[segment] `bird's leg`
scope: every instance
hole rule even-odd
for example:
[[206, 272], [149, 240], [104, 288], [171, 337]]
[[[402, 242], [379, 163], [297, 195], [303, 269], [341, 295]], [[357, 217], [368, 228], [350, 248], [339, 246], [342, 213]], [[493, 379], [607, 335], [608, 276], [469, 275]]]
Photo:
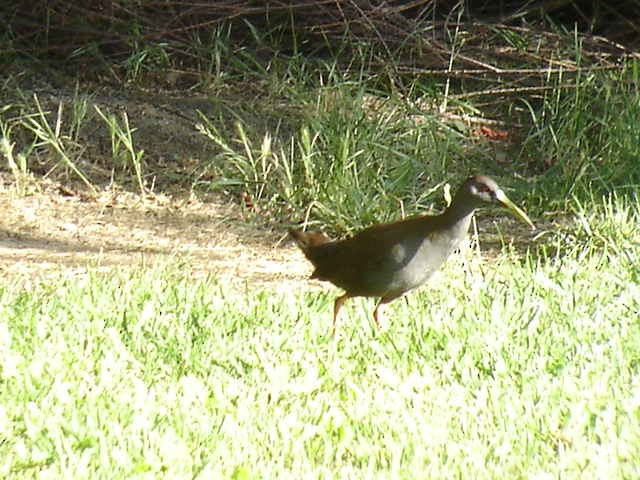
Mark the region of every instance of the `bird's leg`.
[[383, 316], [383, 310], [386, 304], [398, 297], [396, 296], [389, 296], [387, 297], [382, 297], [377, 303], [373, 313], [373, 317], [376, 324], [379, 329], [381, 325], [380, 320]]
[[379, 329], [380, 327], [380, 320], [379, 320], [383, 313], [384, 304], [382, 303], [382, 299], [380, 299], [376, 305], [376, 306], [373, 313], [373, 317], [376, 324]]
[[340, 296], [335, 300], [334, 305], [334, 312], [332, 330], [332, 336], [335, 336], [336, 326], [336, 325], [338, 314], [344, 302], [349, 298], [349, 294], [345, 294], [341, 296]]

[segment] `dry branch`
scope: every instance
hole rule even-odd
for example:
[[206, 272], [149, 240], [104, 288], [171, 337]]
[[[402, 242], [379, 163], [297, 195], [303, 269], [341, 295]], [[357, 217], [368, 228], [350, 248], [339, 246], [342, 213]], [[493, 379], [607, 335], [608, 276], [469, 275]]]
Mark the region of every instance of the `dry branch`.
[[[522, 76], [523, 88], [530, 87], [531, 80], [559, 70], [569, 75], [586, 69], [616, 68], [623, 57], [638, 54], [615, 41], [587, 33], [576, 34], [575, 39], [543, 29], [540, 23], [522, 26], [522, 19], [538, 15], [547, 7], [549, 14], [574, 5], [569, 1], [530, 3], [525, 9], [517, 6], [501, 15], [486, 9], [480, 14], [474, 13], [472, 1], [467, 12], [459, 11], [459, 2], [424, 0], [301, 0], [259, 2], [247, 0], [200, 1], [178, 0], [136, 2], [109, 0], [82, 3], [65, 0], [30, 0], [18, 2], [4, 2], [0, 9], [0, 28], [4, 25], [11, 39], [8, 51], [58, 59], [92, 62], [90, 56], [100, 55], [107, 60], [120, 60], [131, 55], [135, 45], [161, 43], [171, 52], [184, 55], [186, 69], [192, 54], [188, 48], [195, 35], [206, 35], [219, 26], [232, 25], [235, 43], [248, 45], [252, 43], [250, 24], [262, 32], [281, 31], [280, 45], [271, 45], [274, 54], [284, 51], [302, 38], [307, 41], [298, 43], [306, 54], [317, 54], [318, 50], [338, 44], [345, 46], [366, 44], [376, 52], [372, 64], [399, 74], [415, 73], [444, 75], [459, 77], [483, 75], [495, 78]], [[580, 43], [580, 58], [570, 61], [576, 48], [575, 41]], [[640, 13], [633, 9], [633, 2], [628, 2], [631, 14]], [[493, 21], [476, 21], [484, 17]]]

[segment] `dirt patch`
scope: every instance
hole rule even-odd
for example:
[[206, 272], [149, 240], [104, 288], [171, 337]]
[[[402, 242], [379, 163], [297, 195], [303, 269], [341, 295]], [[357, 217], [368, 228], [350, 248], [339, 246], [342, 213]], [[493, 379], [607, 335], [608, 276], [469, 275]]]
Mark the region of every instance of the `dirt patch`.
[[193, 198], [177, 199], [161, 195], [146, 199], [128, 192], [112, 190], [103, 192], [93, 199], [69, 195], [62, 186], [49, 182], [31, 194], [22, 197], [6, 182], [0, 193], [0, 207], [4, 213], [0, 221], [0, 270], [5, 278], [18, 276], [39, 277], [46, 274], [85, 272], [88, 265], [104, 271], [114, 267], [147, 266], [160, 262], [185, 261], [195, 276], [214, 275], [222, 281], [241, 285], [262, 286], [279, 289], [297, 285], [309, 275], [310, 267], [296, 247], [284, 237], [285, 231], [260, 227], [248, 222], [240, 207], [224, 201], [203, 202]]
[[[5, 278], [35, 280], [54, 275], [83, 275], [89, 268], [106, 272], [115, 268], [141, 268], [169, 262], [184, 262], [186, 273], [196, 278], [213, 275], [220, 281], [241, 288], [265, 288], [282, 291], [298, 288], [326, 288], [327, 284], [307, 279], [313, 269], [287, 235], [285, 227], [261, 225], [237, 204], [223, 198], [204, 201], [194, 197], [178, 198], [167, 195], [142, 196], [113, 188], [91, 197], [81, 194], [71, 195], [67, 187], [52, 181], [39, 181], [35, 190], [27, 195], [19, 195], [7, 175], [0, 173], [0, 204], [3, 214], [0, 220], [0, 272]], [[477, 226], [482, 233], [482, 254], [490, 256], [515, 239], [528, 242], [541, 233], [533, 233], [508, 216], [502, 215], [493, 219], [485, 217]]]

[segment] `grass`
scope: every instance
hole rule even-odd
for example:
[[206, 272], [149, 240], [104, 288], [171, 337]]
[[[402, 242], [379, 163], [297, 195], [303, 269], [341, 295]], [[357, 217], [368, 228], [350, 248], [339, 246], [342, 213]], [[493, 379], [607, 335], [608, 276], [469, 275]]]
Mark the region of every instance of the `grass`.
[[108, 115], [102, 112], [96, 105], [95, 110], [104, 121], [108, 127], [110, 133], [112, 154], [115, 161], [120, 161], [122, 170], [128, 170], [134, 173], [140, 193], [144, 195], [146, 188], [144, 184], [143, 173], [143, 161], [144, 151], [135, 149], [133, 138], [133, 132], [129, 124], [129, 120], [125, 111], [122, 115], [122, 126], [114, 115]]
[[[599, 229], [607, 249], [578, 234], [562, 255], [542, 252], [522, 257], [505, 251], [490, 263], [470, 247], [452, 259], [431, 285], [390, 306], [388, 321], [379, 332], [370, 320], [371, 301], [353, 300], [344, 311], [336, 340], [328, 336], [333, 293], [233, 291], [211, 279], [193, 281], [181, 265], [117, 272], [43, 282], [26, 289], [5, 284], [0, 292], [0, 474], [5, 478], [561, 478], [630, 479], [640, 475], [640, 395], [639, 254], [622, 242], [639, 242], [637, 209], [620, 216], [603, 207], [583, 216], [583, 225]], [[615, 236], [620, 229], [636, 232], [632, 238]]]
[[633, 138], [640, 134], [637, 123], [631, 119], [640, 114], [638, 61], [632, 61], [621, 72], [587, 76], [578, 80], [579, 87], [567, 92], [554, 91], [544, 98], [542, 108], [536, 113], [532, 113], [533, 125], [531, 132], [523, 144], [523, 150], [534, 158], [544, 158], [550, 166], [538, 184], [539, 192], [552, 191], [557, 200], [553, 202], [563, 208], [567, 206], [565, 200], [573, 195], [583, 200], [588, 199], [594, 190], [603, 194], [617, 188], [629, 192], [640, 182], [640, 171], [637, 167], [638, 153], [637, 143]]
[[[482, 115], [481, 106], [456, 100], [456, 84], [421, 77], [394, 83], [392, 74], [371, 72], [367, 49], [344, 70], [337, 61], [307, 61], [297, 53], [265, 62], [232, 47], [230, 31], [219, 28], [208, 38], [194, 38], [193, 52], [202, 60], [201, 84], [219, 96], [194, 127], [217, 149], [212, 158], [199, 159], [188, 188], [247, 194], [263, 216], [288, 224], [302, 219], [333, 232], [350, 232], [365, 225], [429, 209], [445, 183], [455, 184], [472, 171], [494, 175], [518, 203], [524, 202], [537, 220], [549, 212], [571, 215], [564, 227], [553, 227], [526, 253], [504, 249], [484, 259], [475, 248], [464, 248], [428, 286], [389, 306], [388, 321], [379, 332], [371, 322], [372, 301], [357, 300], [347, 303], [335, 340], [328, 337], [333, 293], [235, 290], [212, 279], [194, 280], [182, 264], [138, 270], [124, 268], [105, 274], [88, 269], [86, 276], [0, 282], [0, 476], [7, 478], [487, 478], [631, 479], [640, 477], [640, 297], [638, 185], [638, 61], [630, 58], [619, 71], [579, 75], [572, 89], [561, 88], [562, 76], [548, 78], [558, 86], [539, 97], [513, 100], [531, 121], [518, 151], [507, 151], [509, 163], [495, 162], [495, 145], [477, 140], [467, 124], [447, 120], [440, 112]], [[13, 96], [0, 111], [0, 147], [19, 189], [26, 193], [35, 160], [50, 157], [49, 169], [69, 171], [90, 189], [101, 188], [86, 168], [87, 136], [101, 136], [111, 142], [105, 169], [118, 181], [150, 194], [157, 174], [134, 117], [123, 112], [119, 118], [78, 90], [68, 103], [46, 108], [37, 97]], [[168, 49], [138, 42], [123, 66], [131, 84], [171, 61]], [[241, 90], [243, 95], [224, 97], [226, 88]], [[260, 91], [258, 100], [244, 91]]]
[[121, 112], [121, 122], [106, 108], [93, 103], [92, 96], [76, 88], [67, 105], [62, 102], [47, 111], [37, 96], [12, 95], [0, 114], [4, 157], [24, 159], [20, 167], [13, 161], [14, 176], [25, 176], [35, 162], [31, 157], [50, 158], [48, 174], [63, 167], [92, 189], [97, 182], [87, 174], [85, 152], [95, 152], [94, 137], [111, 139], [99, 171], [112, 173], [100, 181], [115, 182], [144, 191], [153, 190], [149, 185], [172, 183], [180, 177], [192, 191], [212, 190], [236, 196], [247, 196], [258, 209], [292, 224], [302, 220], [335, 233], [350, 233], [364, 226], [431, 209], [445, 182], [455, 186], [471, 173], [483, 172], [495, 177], [505, 188], [515, 190], [514, 200], [538, 211], [569, 212], [572, 198], [585, 203], [593, 193], [601, 195], [616, 189], [630, 191], [640, 182], [637, 151], [639, 94], [638, 60], [629, 58], [617, 71], [591, 72], [577, 75], [570, 89], [561, 72], [549, 77], [550, 88], [539, 97], [511, 99], [512, 105], [488, 114], [529, 123], [520, 143], [497, 145], [476, 136], [473, 125], [449, 119], [445, 114], [483, 116], [483, 104], [457, 100], [453, 85], [426, 77], [391, 81], [389, 73], [371, 70], [371, 53], [363, 48], [346, 68], [336, 59], [308, 60], [297, 53], [288, 57], [276, 56], [268, 61], [253, 58], [245, 48], [237, 52], [229, 47], [229, 31], [219, 30], [209, 41], [198, 39], [196, 50], [214, 77], [210, 87], [218, 95], [206, 112], [193, 113], [192, 128], [200, 133], [200, 142], [213, 152], [210, 157], [195, 159], [198, 166], [186, 175], [178, 164], [162, 179], [163, 167], [154, 168], [157, 160], [147, 153], [157, 145], [157, 137], [138, 138], [138, 119]]
[[[266, 72], [263, 78], [267, 85], [287, 85], [265, 100], [265, 104], [282, 102], [289, 107], [275, 124], [259, 124], [248, 115], [237, 115], [231, 123], [222, 116], [201, 116], [200, 131], [221, 150], [213, 161], [218, 178], [211, 186], [228, 191], [246, 191], [263, 209], [298, 213], [299, 217], [340, 233], [350, 233], [364, 226], [396, 218], [399, 212], [415, 213], [432, 207], [435, 192], [447, 181], [455, 185], [472, 172], [483, 172], [495, 177], [502, 184], [517, 191], [515, 199], [539, 211], [570, 212], [572, 199], [587, 203], [593, 194], [602, 195], [615, 190], [632, 194], [639, 181], [637, 139], [640, 135], [635, 121], [640, 103], [637, 60], [632, 60], [617, 72], [591, 73], [576, 77], [573, 88], [562, 88], [566, 83], [561, 75], [548, 83], [558, 85], [534, 100], [523, 98], [513, 100], [516, 106], [526, 105], [526, 109], [512, 107], [529, 126], [519, 143], [497, 146], [474, 135], [472, 126], [450, 120], [438, 112], [442, 97], [447, 95], [449, 84], [438, 85], [427, 79], [417, 79], [403, 91], [381, 88], [381, 78], [362, 69], [358, 75], [344, 78], [335, 64], [328, 63], [303, 70], [287, 71], [285, 83], [278, 73]], [[475, 115], [482, 112], [471, 103], [456, 103], [448, 113]], [[496, 151], [505, 158], [501, 165], [496, 162]]]
[[[200, 131], [221, 149], [214, 161], [219, 177], [216, 183], [221, 188], [233, 187], [247, 191], [255, 202], [268, 209], [294, 210], [312, 222], [341, 233], [350, 232], [367, 225], [397, 218], [399, 210], [410, 214], [430, 208], [436, 191], [447, 181], [459, 181], [472, 172], [484, 171], [500, 178], [509, 176], [504, 170], [496, 167], [490, 148], [469, 138], [468, 132], [457, 130], [432, 111], [416, 109], [408, 99], [368, 89], [367, 84], [373, 80], [343, 81], [328, 74], [322, 85], [293, 84], [287, 102], [296, 106], [296, 115], [288, 120], [290, 133], [283, 134], [281, 126], [271, 129], [240, 118], [233, 123], [234, 129], [223, 128], [224, 119], [201, 116]], [[431, 103], [425, 96], [418, 103]]]

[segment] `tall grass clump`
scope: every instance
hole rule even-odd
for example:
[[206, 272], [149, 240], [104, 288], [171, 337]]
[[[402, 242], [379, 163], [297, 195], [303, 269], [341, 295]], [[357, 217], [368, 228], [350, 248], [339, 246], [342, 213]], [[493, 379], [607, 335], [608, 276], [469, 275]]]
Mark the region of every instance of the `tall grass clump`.
[[320, 81], [313, 81], [311, 69], [287, 69], [288, 86], [280, 92], [290, 107], [289, 115], [277, 125], [257, 127], [250, 121], [237, 118], [232, 129], [222, 118], [202, 117], [198, 129], [219, 147], [220, 153], [212, 161], [220, 176], [213, 186], [242, 189], [264, 206], [297, 211], [297, 218], [321, 223], [341, 232], [422, 210], [433, 201], [435, 192], [447, 181], [456, 182], [471, 172], [482, 172], [499, 176], [505, 173], [497, 166], [489, 150], [480, 143], [470, 141], [461, 130], [456, 129], [435, 112], [416, 108], [416, 104], [433, 105], [431, 93], [409, 100], [396, 93], [375, 88], [380, 79], [364, 75], [353, 79], [345, 78], [331, 64], [319, 73]]
[[640, 184], [640, 151], [637, 146], [640, 135], [640, 73], [640, 61], [628, 60], [624, 69], [613, 72], [592, 72], [581, 75], [571, 89], [557, 89], [546, 94], [538, 111], [532, 112], [533, 126], [524, 146], [539, 163], [550, 166], [541, 177], [538, 187], [539, 197], [560, 207], [566, 206], [566, 201], [575, 195], [581, 200], [587, 200], [593, 193], [605, 194], [614, 190], [631, 191], [634, 185]]

